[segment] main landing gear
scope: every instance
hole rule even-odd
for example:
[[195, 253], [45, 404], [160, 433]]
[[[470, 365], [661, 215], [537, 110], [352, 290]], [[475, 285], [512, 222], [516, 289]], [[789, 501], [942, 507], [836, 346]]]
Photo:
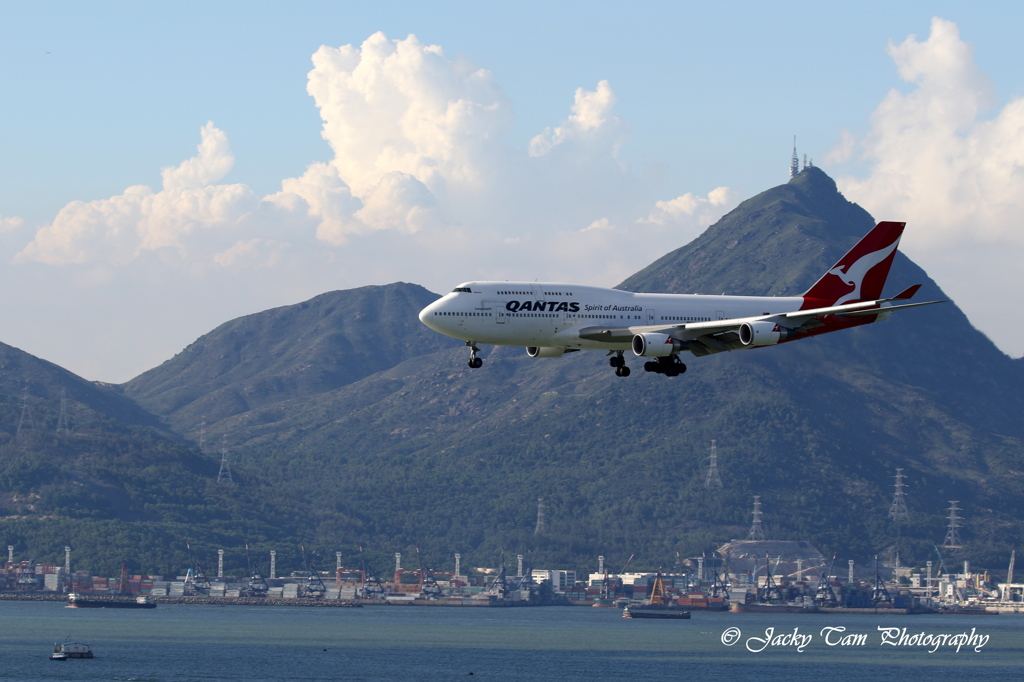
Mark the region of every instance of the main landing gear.
[[616, 351], [616, 353], [609, 358], [609, 362], [610, 366], [614, 367], [616, 376], [625, 377], [629, 376], [631, 372], [629, 367], [625, 365], [625, 361], [622, 351]]
[[670, 377], [678, 376], [686, 371], [686, 365], [682, 363], [676, 355], [672, 355], [668, 357], [659, 358], [656, 360], [647, 361], [644, 365], [645, 371], [663, 374]]
[[467, 365], [471, 368], [476, 369], [481, 367], [483, 363], [483, 360], [476, 356], [480, 349], [472, 342], [467, 340], [466, 345], [471, 348], [471, 355]]

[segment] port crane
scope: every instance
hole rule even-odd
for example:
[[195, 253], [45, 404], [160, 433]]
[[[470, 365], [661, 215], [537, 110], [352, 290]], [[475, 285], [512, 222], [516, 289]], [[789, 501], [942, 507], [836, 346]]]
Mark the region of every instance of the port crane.
[[878, 566], [878, 555], [875, 555], [874, 560], [875, 577], [874, 581], [874, 585], [872, 593], [872, 603], [876, 606], [883, 602], [891, 603], [892, 600], [881, 578]]
[[487, 594], [496, 596], [502, 599], [508, 598], [509, 593], [509, 589], [506, 578], [506, 569], [504, 557], [506, 552], [502, 546], [500, 557], [501, 555], [500, 569], [498, 573], [487, 592]]
[[780, 589], [773, 579], [771, 564], [769, 555], [766, 553], [765, 558], [765, 562], [766, 577], [764, 586], [758, 589], [757, 594], [757, 601], [760, 603], [769, 603], [774, 599], [780, 601], [784, 599]]
[[710, 589], [709, 596], [715, 598], [723, 596], [728, 597], [728, 590], [724, 582], [720, 577], [717, 569], [716, 554], [713, 550], [712, 555], [712, 579]]
[[198, 594], [209, 595], [211, 588], [210, 582], [206, 576], [204, 571], [198, 559], [193, 553], [191, 549], [190, 543], [187, 539], [186, 544], [189, 554], [191, 565], [186, 574], [185, 581], [185, 594], [192, 595]]
[[248, 570], [248, 578], [244, 587], [245, 596], [266, 596], [270, 587], [262, 575], [257, 564], [253, 564], [250, 557], [248, 541], [245, 546]]
[[361, 566], [364, 577], [363, 595], [372, 598], [385, 599], [386, 591], [381, 582], [377, 574], [372, 568], [366, 560], [363, 553], [363, 547], [360, 543], [359, 548]]
[[423, 582], [421, 591], [424, 596], [429, 599], [440, 599], [443, 595], [443, 590], [438, 584], [432, 571], [423, 564], [419, 546], [415, 545], [416, 553]]
[[839, 603], [831, 584], [831, 577], [837, 555], [837, 553], [834, 553], [828, 569], [820, 578], [814, 601], [815, 605], [822, 606], [822, 605], [835, 606]]
[[607, 567], [604, 576], [604, 584], [602, 588], [602, 599], [613, 600], [617, 598], [619, 593], [619, 589], [622, 583], [622, 576], [636, 554], [631, 554], [625, 563], [614, 582], [614, 587], [609, 584], [613, 582], [609, 577]]
[[304, 567], [307, 572], [307, 580], [305, 592], [305, 597], [312, 597], [316, 598], [323, 597], [326, 592], [326, 588], [319, 574], [315, 569], [315, 560], [308, 564], [306, 560], [306, 555], [303, 543], [299, 543], [302, 555]]

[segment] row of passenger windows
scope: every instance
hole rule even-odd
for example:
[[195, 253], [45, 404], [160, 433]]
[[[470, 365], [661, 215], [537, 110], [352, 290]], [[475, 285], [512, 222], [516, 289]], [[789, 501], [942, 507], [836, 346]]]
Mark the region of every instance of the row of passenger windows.
[[[508, 290], [504, 291], [498, 291], [497, 295], [531, 296], [535, 294], [531, 291], [517, 291]], [[543, 292], [543, 296], [572, 296], [572, 292]], [[460, 289], [456, 289], [457, 292]]]
[[[578, 319], [632, 319], [641, 320], [642, 316], [602, 315], [579, 314], [581, 315], [569, 315]], [[463, 317], [472, 316], [493, 316], [493, 313], [487, 312], [435, 312], [435, 316], [459, 316]], [[661, 321], [679, 321], [683, 322], [700, 321], [710, 321], [710, 318], [702, 317], [670, 316], [663, 316]], [[508, 313], [508, 317], [559, 317], [559, 314], [541, 313]]]

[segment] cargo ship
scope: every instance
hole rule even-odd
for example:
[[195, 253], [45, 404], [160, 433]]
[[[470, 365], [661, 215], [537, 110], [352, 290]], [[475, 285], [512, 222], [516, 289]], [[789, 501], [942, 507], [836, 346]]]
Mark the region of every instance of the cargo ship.
[[650, 596], [644, 605], [626, 606], [623, 611], [623, 618], [662, 619], [687, 619], [691, 617], [689, 612], [676, 608], [665, 599], [664, 586], [660, 571], [659, 571], [653, 584]]
[[761, 603], [755, 602], [747, 603], [735, 601], [731, 604], [731, 612], [783, 613], [814, 613], [819, 610], [813, 603], [803, 604], [790, 602], [786, 603]]
[[110, 596], [89, 596], [76, 593], [68, 593], [68, 608], [110, 608], [133, 609], [151, 609], [156, 608], [157, 604], [147, 597], [143, 596], [136, 597]]
[[663, 607], [641, 606], [628, 606], [623, 609], [623, 618], [658, 619], [691, 619], [691, 612]]

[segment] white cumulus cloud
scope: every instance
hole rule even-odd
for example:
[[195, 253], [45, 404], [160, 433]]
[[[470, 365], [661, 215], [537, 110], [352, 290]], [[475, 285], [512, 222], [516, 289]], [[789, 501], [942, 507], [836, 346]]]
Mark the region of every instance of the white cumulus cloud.
[[[578, 88], [564, 118], [535, 135], [528, 145], [513, 142], [514, 109], [489, 72], [410, 36], [396, 40], [376, 32], [359, 45], [323, 46], [313, 54], [307, 89], [322, 119], [322, 135], [330, 147], [330, 159], [312, 160], [300, 176], [283, 178], [279, 191], [260, 198], [247, 185], [223, 183], [235, 164], [227, 133], [209, 122], [201, 128], [196, 155], [162, 170], [162, 187], [133, 186], [110, 198], [70, 202], [17, 253], [14, 262], [48, 264], [52, 283], [60, 277], [146, 319], [133, 334], [156, 333], [168, 356], [208, 329], [208, 320], [190, 327], [166, 309], [217, 310], [221, 318], [298, 300], [328, 290], [401, 280], [417, 282], [440, 292], [469, 279], [536, 279], [614, 285], [667, 250], [681, 246], [736, 204], [738, 197], [724, 187], [700, 197], [690, 192], [656, 204], [649, 198], [662, 192], [651, 173], [635, 173], [617, 157], [629, 128], [615, 110], [617, 97], [607, 80], [592, 89]], [[139, 343], [151, 358], [155, 345], [147, 339]], [[163, 308], [152, 300], [166, 297]]]
[[74, 201], [62, 208], [52, 223], [39, 229], [34, 238], [15, 258], [15, 262], [36, 261], [50, 265], [81, 264], [96, 261], [125, 265], [144, 252], [171, 249], [179, 252], [176, 256], [188, 256], [187, 240], [201, 230], [234, 226], [257, 207], [258, 200], [246, 185], [212, 185], [230, 170], [234, 160], [223, 132], [208, 123], [202, 127], [198, 155], [162, 172], [164, 187], [158, 191], [143, 185], [129, 187], [120, 195], [106, 199], [90, 201]]
[[623, 123], [614, 110], [617, 98], [607, 80], [601, 80], [595, 91], [588, 91], [583, 88], [577, 88], [570, 116], [559, 125], [554, 127], [549, 127], [531, 140], [529, 150], [531, 157], [544, 156], [560, 145], [571, 143], [590, 145], [605, 143], [610, 145], [613, 156], [617, 153], [619, 146], [623, 141], [624, 134]]
[[14, 231], [21, 227], [24, 222], [22, 218], [14, 216], [6, 216], [0, 215], [0, 233], [5, 233]]
[[[1024, 351], [1023, 328], [1008, 328], [991, 304], [993, 290], [1012, 291], [1024, 288], [1024, 232], [1019, 223], [1024, 211], [1024, 98], [1014, 97], [993, 112], [996, 99], [990, 79], [976, 67], [972, 46], [963, 40], [955, 23], [935, 17], [926, 41], [912, 35], [901, 43], [889, 45], [888, 52], [908, 90], [891, 89], [872, 114], [870, 131], [857, 142], [854, 152], [869, 168], [867, 175], [839, 177], [838, 184], [847, 197], [859, 203], [880, 219], [908, 221], [903, 247], [962, 304], [980, 313], [971, 318], [1000, 344], [1016, 353]], [[1011, 267], [993, 268], [1010, 257], [1016, 261]], [[853, 147], [848, 141], [841, 141], [840, 148]], [[837, 153], [836, 162], [845, 155]]]

